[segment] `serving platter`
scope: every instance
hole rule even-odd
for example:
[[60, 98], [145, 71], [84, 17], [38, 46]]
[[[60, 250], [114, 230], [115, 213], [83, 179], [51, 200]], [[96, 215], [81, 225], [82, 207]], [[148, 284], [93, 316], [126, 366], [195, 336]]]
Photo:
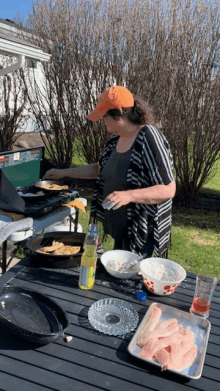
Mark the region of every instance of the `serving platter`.
[[88, 312], [88, 317], [89, 321], [94, 328], [99, 331], [105, 334], [112, 335], [123, 335], [129, 333], [135, 329], [138, 323], [139, 319], [138, 313], [134, 307], [129, 303], [123, 300], [114, 298], [105, 298], [94, 303], [90, 308]]
[[160, 318], [160, 322], [162, 322], [173, 318], [177, 319], [179, 324], [183, 326], [184, 329], [190, 329], [194, 334], [194, 344], [196, 344], [198, 348], [198, 352], [193, 364], [189, 367], [183, 370], [178, 370], [166, 369], [167, 371], [172, 372], [190, 379], [194, 379], [195, 380], [201, 378], [208, 342], [209, 336], [211, 328], [211, 323], [206, 319], [200, 318], [199, 316], [193, 315], [187, 312], [182, 311], [170, 306], [164, 304], [158, 303], [152, 303], [146, 313], [128, 346], [128, 350], [131, 355], [147, 363], [152, 364], [161, 368], [161, 366], [155, 359], [151, 360], [143, 358], [139, 356], [141, 349], [137, 344], [137, 338], [142, 329], [147, 322], [152, 311], [152, 307], [156, 305], [161, 309], [162, 313]]

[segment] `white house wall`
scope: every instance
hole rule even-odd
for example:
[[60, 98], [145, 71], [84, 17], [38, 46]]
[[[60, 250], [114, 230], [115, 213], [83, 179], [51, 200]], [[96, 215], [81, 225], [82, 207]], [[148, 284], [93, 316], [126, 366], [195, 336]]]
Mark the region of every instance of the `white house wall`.
[[[22, 45], [21, 39], [19, 35], [19, 31], [10, 23], [0, 21], [0, 70], [1, 67], [5, 68], [17, 62], [17, 55], [21, 54], [26, 56], [26, 66], [28, 62], [30, 65], [32, 60], [37, 62], [37, 69], [33, 68], [25, 67], [25, 72], [29, 72], [29, 80], [28, 84], [30, 84], [34, 77], [36, 78], [37, 82], [41, 90], [44, 82], [43, 66], [40, 61], [48, 61], [51, 56], [44, 52], [38, 47], [34, 45], [25, 42], [24, 40]], [[36, 130], [36, 124], [33, 113], [30, 115], [30, 108], [27, 104], [27, 107], [24, 111], [22, 116], [30, 116], [30, 117], [25, 124], [25, 125], [18, 128], [18, 132], [32, 132]], [[3, 91], [3, 81], [4, 76], [0, 76], [0, 115], [4, 114], [3, 102], [1, 102], [1, 94]], [[10, 104], [13, 109], [13, 96], [11, 93]], [[30, 76], [34, 74], [34, 76]]]

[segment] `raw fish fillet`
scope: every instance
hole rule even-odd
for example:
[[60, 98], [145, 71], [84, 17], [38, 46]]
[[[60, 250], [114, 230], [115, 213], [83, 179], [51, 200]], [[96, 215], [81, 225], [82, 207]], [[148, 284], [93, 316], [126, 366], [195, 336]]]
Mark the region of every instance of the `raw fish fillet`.
[[171, 364], [167, 367], [170, 369], [179, 370], [183, 370], [191, 366], [193, 363], [195, 359], [197, 354], [198, 348], [195, 344], [182, 358], [181, 360], [176, 361], [176, 363]]
[[161, 366], [163, 370], [168, 368], [167, 367], [170, 365], [170, 354], [166, 348], [162, 348], [157, 351], [156, 352], [154, 356], [154, 357]]
[[170, 354], [170, 364], [169, 368], [176, 369], [177, 369], [183, 365], [182, 362], [184, 356], [192, 349], [194, 342], [194, 334], [192, 331], [188, 330], [184, 330], [183, 329], [182, 334], [184, 336], [184, 340], [181, 343], [181, 345], [177, 344], [171, 343], [170, 348], [171, 349]]
[[179, 344], [184, 340], [184, 336], [178, 333], [173, 333], [167, 337], [161, 338], [150, 338], [147, 342], [143, 347], [140, 353], [140, 357], [142, 357], [151, 360], [157, 351], [163, 348], [165, 348], [169, 346], [173, 343], [174, 344]]
[[151, 338], [160, 338], [168, 336], [175, 332], [179, 331], [179, 327], [178, 322], [176, 319], [170, 319], [170, 320], [157, 324], [157, 325], [153, 332], [150, 334], [148, 339]]
[[153, 306], [152, 309], [152, 311], [149, 317], [147, 322], [139, 334], [137, 338], [137, 345], [142, 347], [147, 341], [150, 335], [155, 328], [158, 322], [162, 312], [160, 308], [157, 306]]
[[194, 343], [194, 333], [188, 329], [183, 329], [182, 325], [178, 324], [178, 320], [173, 318], [163, 322], [159, 323], [159, 319], [162, 311], [158, 306], [154, 306], [147, 322], [139, 334], [137, 340], [137, 345], [142, 347], [140, 354], [140, 357], [150, 360], [155, 359], [161, 366], [162, 370], [165, 369], [182, 370], [192, 365], [197, 354], [198, 348]]

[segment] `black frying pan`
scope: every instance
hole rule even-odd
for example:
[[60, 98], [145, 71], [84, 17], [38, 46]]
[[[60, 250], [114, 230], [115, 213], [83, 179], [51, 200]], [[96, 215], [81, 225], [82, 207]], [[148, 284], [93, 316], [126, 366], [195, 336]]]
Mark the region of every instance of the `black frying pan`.
[[[45, 191], [42, 189], [40, 189], [32, 185], [28, 186], [20, 187], [16, 187], [17, 192], [20, 192], [24, 194], [20, 196], [24, 199], [24, 201], [27, 203], [31, 204], [48, 199], [49, 198], [54, 194], [52, 191]], [[30, 193], [34, 194], [32, 195], [34, 196], [29, 196]], [[41, 194], [37, 194], [40, 192], [41, 192]]]
[[[37, 189], [44, 190], [42, 191], [49, 192], [58, 193], [69, 190], [73, 190], [76, 189], [77, 185], [77, 180], [73, 179], [69, 180], [44, 180], [36, 182], [34, 185]], [[49, 184], [56, 184], [62, 186], [68, 186], [68, 189], [66, 190], [60, 189], [62, 190], [45, 189], [44, 186]]]
[[5, 286], [0, 293], [0, 323], [1, 329], [12, 334], [16, 338], [26, 340], [30, 343], [42, 345], [47, 344], [57, 339], [62, 336], [69, 325], [69, 320], [65, 311], [52, 299], [35, 291], [16, 286]]
[[[69, 268], [79, 266], [81, 262], [81, 258], [83, 251], [83, 246], [85, 238], [85, 234], [76, 232], [48, 232], [50, 233], [40, 234], [34, 235], [26, 241], [24, 250], [27, 255], [31, 255], [33, 260], [34, 266], [38, 267], [53, 268]], [[42, 247], [51, 246], [54, 240], [58, 242], [61, 242], [65, 245], [80, 246], [80, 250], [78, 253], [70, 255], [61, 255], [50, 253], [43, 253], [39, 251]]]

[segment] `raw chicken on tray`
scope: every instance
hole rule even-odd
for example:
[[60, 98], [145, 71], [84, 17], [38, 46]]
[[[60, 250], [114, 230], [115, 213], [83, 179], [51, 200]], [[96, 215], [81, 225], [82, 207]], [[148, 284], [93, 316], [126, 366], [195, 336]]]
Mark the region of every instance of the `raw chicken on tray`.
[[194, 344], [194, 334], [190, 329], [185, 329], [178, 323], [177, 319], [170, 319], [163, 322], [159, 322], [162, 312], [160, 308], [156, 305], [152, 307], [152, 311], [147, 322], [142, 329], [137, 338], [137, 345], [141, 347], [141, 350], [139, 356], [148, 360], [154, 359], [161, 365], [162, 369], [182, 370], [192, 365], [196, 357], [198, 349], [197, 345]]

